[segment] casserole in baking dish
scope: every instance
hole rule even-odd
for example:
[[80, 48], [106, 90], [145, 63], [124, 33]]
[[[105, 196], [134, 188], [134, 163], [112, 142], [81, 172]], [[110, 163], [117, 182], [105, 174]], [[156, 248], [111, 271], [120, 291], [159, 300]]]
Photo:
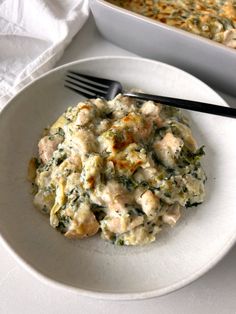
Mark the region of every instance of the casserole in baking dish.
[[236, 4], [235, 0], [175, 0], [115, 0], [105, 0], [108, 2], [112, 3], [121, 7], [153, 19], [164, 23], [168, 25], [173, 26], [215, 41], [221, 43], [230, 48], [236, 48]]
[[236, 72], [234, 66], [236, 63], [236, 51], [222, 44], [201, 36], [197, 36], [184, 30], [174, 27], [130, 11], [103, 0], [90, 0], [90, 6], [98, 28], [105, 38], [126, 49], [145, 57], [160, 60], [179, 67], [192, 73], [199, 77], [206, 82], [217, 88], [233, 95], [236, 95]]

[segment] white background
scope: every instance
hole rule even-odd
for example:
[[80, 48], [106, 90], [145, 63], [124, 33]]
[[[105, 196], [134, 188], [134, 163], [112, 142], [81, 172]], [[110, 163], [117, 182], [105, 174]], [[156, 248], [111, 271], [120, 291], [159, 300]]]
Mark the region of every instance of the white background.
[[[0, 314], [17, 313], [37, 314], [42, 313], [46, 314], [77, 313], [81, 314], [94, 313], [130, 314], [134, 313], [185, 314], [236, 314], [236, 247], [234, 247], [224, 259], [215, 267], [205, 275], [190, 285], [180, 290], [169, 295], [153, 299], [141, 301], [104, 301], [82, 297], [74, 293], [48, 286], [41, 282], [23, 269], [11, 256], [0, 242]], [[99, 35], [92, 17], [89, 20], [81, 31], [74, 39], [58, 64], [59, 65], [86, 57], [112, 55], [132, 55], [132, 54], [108, 42]], [[221, 94], [230, 105], [236, 107], [236, 99], [227, 95]]]

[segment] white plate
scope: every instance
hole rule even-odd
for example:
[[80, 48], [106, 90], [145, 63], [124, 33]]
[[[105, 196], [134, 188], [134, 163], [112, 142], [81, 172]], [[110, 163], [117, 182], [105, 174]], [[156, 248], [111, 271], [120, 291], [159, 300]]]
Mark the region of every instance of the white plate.
[[70, 105], [75, 105], [81, 97], [63, 87], [63, 80], [66, 70], [73, 69], [86, 73], [120, 80], [127, 88], [136, 87], [146, 92], [210, 102], [221, 105], [227, 104], [209, 87], [194, 77], [176, 68], [157, 62], [138, 58], [118, 57], [89, 59], [69, 64], [54, 70], [29, 85], [10, 102], [0, 115], [0, 141], [1, 145], [0, 162], [0, 230], [2, 238], [14, 255], [33, 274], [47, 282], [84, 295], [110, 299], [140, 299], [163, 295], [184, 286], [199, 277], [216, 264], [225, 254], [233, 244], [236, 238], [236, 199], [235, 195], [236, 179], [236, 151], [235, 146], [236, 120], [199, 113], [189, 112], [192, 127], [200, 145], [206, 145], [206, 156], [203, 163], [208, 177], [207, 186], [207, 196], [204, 204], [196, 208], [188, 209], [187, 214], [176, 227], [162, 232], [155, 243], [144, 247], [115, 247], [97, 237], [89, 239], [73, 241], [65, 238], [49, 226], [48, 217], [44, 216], [33, 207], [29, 185], [26, 180], [27, 164], [31, 156], [35, 154], [38, 140], [44, 127], [50, 124]]

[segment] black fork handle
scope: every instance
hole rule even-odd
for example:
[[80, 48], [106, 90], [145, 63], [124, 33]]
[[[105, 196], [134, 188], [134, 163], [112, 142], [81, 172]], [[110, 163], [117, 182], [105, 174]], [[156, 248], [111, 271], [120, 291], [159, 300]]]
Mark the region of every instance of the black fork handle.
[[143, 93], [132, 93], [126, 92], [128, 93], [123, 93], [123, 95], [144, 100], [151, 100], [153, 101], [162, 103], [167, 105], [170, 106], [181, 108], [194, 111], [202, 112], [211, 114], [224, 116], [234, 118], [236, 118], [236, 109], [234, 108], [226, 107], [212, 104], [208, 103], [194, 101], [176, 98], [167, 97], [163, 96], [152, 95]]

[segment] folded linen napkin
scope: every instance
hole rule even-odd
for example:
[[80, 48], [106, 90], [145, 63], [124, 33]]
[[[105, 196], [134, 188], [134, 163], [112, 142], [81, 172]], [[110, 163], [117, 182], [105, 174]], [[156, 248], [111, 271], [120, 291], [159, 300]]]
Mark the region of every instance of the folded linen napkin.
[[54, 66], [73, 37], [81, 28], [87, 19], [89, 14], [89, 7], [88, 0], [0, 0], [0, 109], [5, 105], [8, 100], [24, 86], [34, 79]]

